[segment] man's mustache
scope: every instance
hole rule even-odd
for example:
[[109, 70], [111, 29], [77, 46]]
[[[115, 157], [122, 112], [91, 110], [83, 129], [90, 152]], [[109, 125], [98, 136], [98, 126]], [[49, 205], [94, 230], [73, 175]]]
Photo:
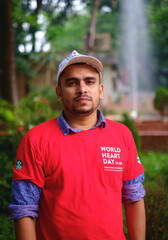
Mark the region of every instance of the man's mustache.
[[81, 98], [86, 98], [90, 100], [92, 100], [92, 97], [87, 95], [88, 94], [81, 94], [77, 96], [73, 99], [76, 100], [77, 100]]

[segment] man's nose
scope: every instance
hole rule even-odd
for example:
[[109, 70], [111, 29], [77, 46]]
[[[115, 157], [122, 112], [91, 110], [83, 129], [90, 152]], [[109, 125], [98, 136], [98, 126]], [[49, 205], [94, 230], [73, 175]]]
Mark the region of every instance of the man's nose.
[[85, 83], [84, 82], [80, 82], [78, 86], [78, 93], [86, 93], [87, 91], [87, 87]]

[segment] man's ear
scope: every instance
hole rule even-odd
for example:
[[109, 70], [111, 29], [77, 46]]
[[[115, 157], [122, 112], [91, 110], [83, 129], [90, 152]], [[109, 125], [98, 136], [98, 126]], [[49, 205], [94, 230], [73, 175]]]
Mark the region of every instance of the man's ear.
[[62, 94], [61, 87], [57, 86], [56, 89], [56, 94], [58, 98], [58, 101], [61, 102], [62, 100]]
[[104, 86], [101, 82], [99, 86], [100, 100], [104, 99], [103, 98], [104, 88]]

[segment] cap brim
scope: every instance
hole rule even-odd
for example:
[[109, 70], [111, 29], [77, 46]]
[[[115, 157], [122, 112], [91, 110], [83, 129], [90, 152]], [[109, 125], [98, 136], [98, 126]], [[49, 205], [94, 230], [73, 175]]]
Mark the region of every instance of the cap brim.
[[99, 73], [101, 73], [103, 69], [103, 66], [101, 62], [97, 59], [91, 56], [78, 56], [80, 57], [75, 57], [71, 59], [66, 63], [62, 69], [62, 70], [59, 74], [58, 79], [61, 73], [62, 73], [64, 69], [70, 65], [74, 64], [75, 63], [85, 63], [91, 66], [96, 69]]

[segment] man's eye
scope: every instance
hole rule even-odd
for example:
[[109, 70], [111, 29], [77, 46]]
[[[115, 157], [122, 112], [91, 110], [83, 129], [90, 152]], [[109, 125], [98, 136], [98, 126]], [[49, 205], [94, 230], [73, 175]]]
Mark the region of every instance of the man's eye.
[[75, 81], [71, 81], [67, 83], [67, 86], [72, 86], [76, 84], [76, 82]]
[[94, 81], [92, 80], [87, 80], [87, 84], [94, 84]]

